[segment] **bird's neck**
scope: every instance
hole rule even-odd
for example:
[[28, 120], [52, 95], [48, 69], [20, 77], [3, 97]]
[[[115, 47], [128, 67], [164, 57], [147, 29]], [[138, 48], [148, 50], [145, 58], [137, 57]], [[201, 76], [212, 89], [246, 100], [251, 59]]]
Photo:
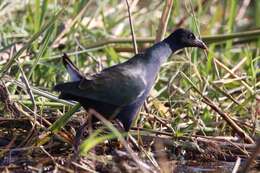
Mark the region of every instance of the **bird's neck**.
[[162, 41], [158, 43], [157, 43], [147, 50], [146, 53], [147, 54], [149, 58], [149, 62], [154, 64], [155, 65], [159, 66], [167, 61], [168, 58], [176, 51], [180, 49], [181, 49], [181, 47], [175, 44], [169, 44], [166, 40], [166, 39]]

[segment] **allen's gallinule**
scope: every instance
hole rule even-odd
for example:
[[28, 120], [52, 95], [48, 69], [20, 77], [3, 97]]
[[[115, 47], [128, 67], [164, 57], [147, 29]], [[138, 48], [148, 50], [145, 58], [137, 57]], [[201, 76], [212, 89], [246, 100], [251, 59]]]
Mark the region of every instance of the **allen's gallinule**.
[[157, 75], [160, 69], [161, 64], [165, 62], [175, 51], [187, 47], [197, 47], [203, 49], [207, 48], [203, 42], [194, 36], [192, 32], [181, 28], [176, 30], [161, 42], [155, 44], [144, 52], [136, 55], [127, 61], [107, 68], [102, 71], [87, 78], [82, 75], [77, 68], [68, 58], [65, 54], [63, 57], [63, 62], [73, 81], [56, 85], [54, 89], [61, 92], [59, 98], [69, 100], [73, 100], [79, 102], [86, 110], [93, 109], [107, 119], [112, 119], [117, 118], [123, 125], [125, 130], [128, 131], [135, 116], [147, 97], [155, 81]]

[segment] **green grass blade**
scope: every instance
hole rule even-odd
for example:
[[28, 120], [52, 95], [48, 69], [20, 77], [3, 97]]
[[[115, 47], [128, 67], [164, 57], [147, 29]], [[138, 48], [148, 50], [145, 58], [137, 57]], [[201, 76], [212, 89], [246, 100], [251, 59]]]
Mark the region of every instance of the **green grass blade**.
[[36, 56], [36, 57], [32, 65], [32, 68], [28, 76], [28, 78], [29, 80], [36, 67], [40, 59], [43, 55], [47, 49], [50, 41], [51, 36], [53, 32], [53, 29], [55, 28], [51, 27], [50, 27], [47, 32], [43, 40], [43, 44], [41, 44], [39, 52]]
[[9, 69], [15, 61], [26, 49], [30, 47], [33, 42], [38, 38], [39, 38], [39, 36], [49, 28], [51, 27], [49, 26], [52, 26], [59, 16], [64, 10], [63, 8], [62, 10], [60, 10], [57, 14], [52, 17], [48, 23], [39, 30], [39, 32], [35, 33], [27, 43], [12, 57], [1, 70], [0, 73], [0, 78], [4, 77], [3, 76]]
[[41, 25], [42, 23], [47, 10], [48, 6], [48, 0], [43, 0], [41, 7], [40, 23]]
[[34, 18], [34, 32], [38, 32], [40, 29], [40, 25], [41, 25], [40, 21], [41, 11], [40, 5], [41, 7], [40, 2], [41, 4], [40, 0], [35, 0], [35, 4], [34, 15], [33, 14]]
[[80, 154], [84, 154], [83, 155], [93, 147], [99, 143], [104, 141], [108, 139], [112, 139], [116, 137], [117, 138], [126, 146], [125, 141], [123, 137], [127, 135], [127, 132], [124, 132], [122, 135], [118, 130], [118, 129], [114, 127], [114, 126], [111, 122], [107, 120], [99, 114], [96, 114], [97, 118], [101, 120], [104, 125], [113, 133], [106, 135], [102, 135], [101, 137], [95, 138], [92, 140], [88, 140], [88, 139], [84, 142], [83, 143], [81, 147], [80, 145]]
[[103, 141], [110, 140], [116, 138], [116, 135], [113, 133], [108, 134], [100, 136], [97, 135], [101, 134], [102, 130], [103, 129], [99, 129], [97, 130], [93, 133], [85, 140], [84, 140], [80, 146], [79, 152], [80, 150], [80, 155], [85, 155], [93, 148], [100, 143], [105, 142]]
[[[237, 4], [238, 4], [236, 0], [232, 0], [228, 2], [232, 4], [230, 5], [231, 7], [228, 6], [228, 8], [231, 8], [229, 15], [227, 28], [227, 32], [230, 33], [233, 31], [234, 25], [236, 14], [237, 8]], [[229, 57], [230, 57], [230, 50], [232, 47], [232, 41], [230, 40], [231, 41], [227, 41], [226, 46], [226, 56]]]
[[81, 106], [78, 102], [75, 106], [74, 106], [67, 112], [61, 117], [52, 124], [49, 129], [53, 132], [55, 133], [61, 130], [61, 128], [63, 128], [65, 126], [72, 116]]

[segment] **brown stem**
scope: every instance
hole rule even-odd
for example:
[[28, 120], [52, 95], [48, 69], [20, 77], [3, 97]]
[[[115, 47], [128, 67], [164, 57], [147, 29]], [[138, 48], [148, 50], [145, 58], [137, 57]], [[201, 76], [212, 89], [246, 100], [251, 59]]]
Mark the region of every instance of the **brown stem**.
[[173, 0], [167, 0], [165, 3], [165, 4], [162, 14], [160, 21], [160, 23], [157, 30], [155, 42], [158, 42], [162, 40], [165, 34], [169, 18], [173, 4]]
[[138, 50], [135, 36], [134, 27], [133, 26], [131, 13], [130, 6], [128, 0], [126, 0], [127, 7], [128, 11], [129, 20], [131, 32], [132, 37], [132, 41], [135, 52], [135, 54], [138, 54]]

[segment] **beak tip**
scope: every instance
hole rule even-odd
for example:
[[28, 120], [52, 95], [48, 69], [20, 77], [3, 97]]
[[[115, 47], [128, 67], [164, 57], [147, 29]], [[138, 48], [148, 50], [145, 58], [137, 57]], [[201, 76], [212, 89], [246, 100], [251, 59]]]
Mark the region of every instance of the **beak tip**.
[[208, 51], [208, 47], [204, 44], [202, 48], [203, 49], [207, 51]]
[[205, 43], [201, 40], [198, 39], [197, 43], [197, 47], [198, 47], [207, 51], [208, 49], [208, 48]]

